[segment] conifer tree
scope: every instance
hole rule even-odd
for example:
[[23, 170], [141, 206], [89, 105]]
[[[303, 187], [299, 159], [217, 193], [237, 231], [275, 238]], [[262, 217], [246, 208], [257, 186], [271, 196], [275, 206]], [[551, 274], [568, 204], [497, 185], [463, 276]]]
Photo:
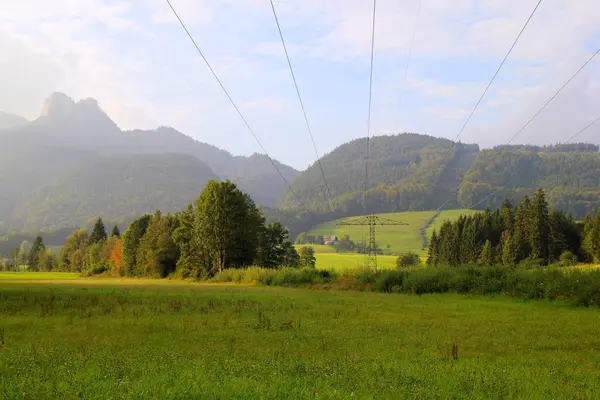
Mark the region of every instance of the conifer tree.
[[45, 250], [45, 246], [43, 240], [41, 236], [37, 236], [32, 245], [28, 257], [28, 262], [29, 268], [35, 270], [39, 270], [39, 260], [40, 256]]
[[99, 217], [96, 222], [93, 228], [92, 233], [90, 236], [90, 240], [91, 244], [94, 244], [99, 243], [107, 238], [107, 235], [103, 221], [101, 217]]
[[438, 266], [439, 242], [438, 238], [435, 228], [429, 241], [428, 252], [427, 265], [432, 266]]
[[514, 238], [508, 231], [506, 231], [503, 239], [502, 252], [502, 261], [503, 265], [508, 266], [512, 266], [516, 265], [517, 261], [517, 243], [515, 243]]
[[488, 240], [487, 239], [482, 249], [481, 254], [479, 260], [479, 264], [486, 266], [490, 266], [494, 264], [494, 253], [492, 245], [490, 241]]
[[116, 237], [119, 238], [120, 236], [120, 231], [117, 225], [115, 224], [112, 230], [112, 231], [111, 235]]
[[548, 206], [543, 189], [539, 187], [538, 191], [534, 197], [532, 219], [532, 224], [529, 238], [531, 246], [531, 258], [535, 260], [540, 260], [544, 265], [548, 263], [549, 257], [549, 244], [550, 226]]

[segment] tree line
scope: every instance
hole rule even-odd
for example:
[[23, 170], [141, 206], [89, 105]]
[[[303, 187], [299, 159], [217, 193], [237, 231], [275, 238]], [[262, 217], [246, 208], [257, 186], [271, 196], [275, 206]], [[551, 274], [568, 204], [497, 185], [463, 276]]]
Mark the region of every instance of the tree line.
[[549, 210], [544, 190], [540, 188], [532, 198], [526, 197], [515, 207], [509, 200], [505, 200], [501, 208], [494, 211], [488, 210], [469, 216], [462, 216], [454, 222], [446, 221], [438, 231], [434, 231], [429, 243], [427, 263], [432, 266], [453, 266], [477, 264], [484, 265], [503, 264], [511, 267], [523, 262], [542, 266], [553, 263], [572, 264], [578, 261], [587, 262], [600, 262], [600, 210], [595, 218], [589, 216], [582, 222], [577, 222], [572, 215], [558, 210]]
[[229, 268], [239, 268], [256, 265], [267, 268], [315, 266], [314, 250], [306, 246], [297, 251], [290, 240], [288, 230], [278, 221], [268, 223], [249, 195], [239, 190], [235, 184], [229, 181], [219, 182], [211, 179], [195, 202], [180, 212], [163, 214], [159, 209], [152, 215], [145, 215], [131, 222], [122, 236], [117, 228], [108, 236], [100, 217], [90, 234], [85, 230], [74, 231], [66, 240], [56, 263], [56, 270], [83, 272], [90, 274], [107, 273], [118, 276], [129, 276], [159, 278], [174, 276], [185, 278], [205, 278]]

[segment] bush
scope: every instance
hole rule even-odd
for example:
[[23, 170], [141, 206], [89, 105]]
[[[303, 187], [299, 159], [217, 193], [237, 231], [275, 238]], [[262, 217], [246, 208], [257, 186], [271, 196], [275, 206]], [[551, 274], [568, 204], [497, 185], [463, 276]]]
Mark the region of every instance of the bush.
[[573, 266], [577, 264], [578, 260], [577, 261], [577, 256], [570, 251], [567, 250], [560, 255], [560, 265], [564, 267]]
[[421, 265], [421, 258], [417, 254], [410, 252], [409, 252], [398, 257], [396, 263], [397, 268], [405, 268], [419, 266]]
[[375, 279], [375, 291], [380, 292], [390, 293], [395, 292], [401, 292], [405, 272], [401, 271], [384, 271]]

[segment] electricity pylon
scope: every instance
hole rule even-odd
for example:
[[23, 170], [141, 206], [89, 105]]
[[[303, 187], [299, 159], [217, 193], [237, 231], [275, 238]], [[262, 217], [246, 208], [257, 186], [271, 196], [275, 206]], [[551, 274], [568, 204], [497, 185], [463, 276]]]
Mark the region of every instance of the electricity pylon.
[[377, 256], [376, 233], [376, 228], [378, 225], [383, 226], [397, 226], [408, 225], [408, 224], [383, 217], [380, 217], [374, 214], [369, 214], [371, 215], [356, 218], [338, 223], [337, 225], [356, 226], [369, 226], [369, 244], [366, 250], [366, 266], [375, 270], [377, 270]]

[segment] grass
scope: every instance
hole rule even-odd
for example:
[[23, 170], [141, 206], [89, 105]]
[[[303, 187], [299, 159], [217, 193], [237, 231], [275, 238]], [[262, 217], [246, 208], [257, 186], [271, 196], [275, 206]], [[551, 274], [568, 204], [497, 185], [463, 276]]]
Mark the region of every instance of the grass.
[[[347, 253], [334, 253], [330, 254], [326, 253], [315, 253], [316, 261], [316, 268], [320, 269], [335, 270], [333, 271], [349, 270], [364, 267], [365, 261], [365, 254]], [[381, 269], [392, 269], [396, 268], [396, 261], [398, 257], [393, 255], [380, 255], [377, 257], [378, 261], [378, 267]]]
[[[380, 214], [376, 215], [409, 224], [404, 226], [387, 226], [377, 227], [377, 244], [385, 253], [392, 254], [401, 254], [411, 251], [424, 256], [426, 252], [423, 248], [423, 241], [421, 235], [421, 229], [426, 225], [429, 220], [435, 216], [435, 211], [424, 211], [422, 212], [407, 212]], [[348, 234], [353, 241], [358, 242], [368, 237], [369, 231], [367, 226], [349, 226], [337, 225], [341, 222], [356, 218], [357, 217], [350, 217], [328, 222], [317, 226], [307, 233], [309, 235], [335, 235], [339, 237]], [[468, 210], [449, 210], [441, 212], [435, 219], [430, 229], [427, 230], [427, 234], [431, 235], [434, 226], [438, 229], [445, 220], [449, 219], [453, 220], [458, 218], [462, 214], [472, 213], [474, 211]]]
[[79, 279], [80, 275], [79, 273], [48, 272], [0, 272], [0, 281], [15, 280], [29, 281], [50, 280], [70, 280]]
[[250, 399], [323, 398], [343, 399], [352, 398], [594, 398], [600, 391], [600, 313], [596, 310], [542, 302], [524, 302], [502, 298], [443, 295], [412, 296], [349, 292], [333, 292], [265, 287], [210, 285], [138, 280], [133, 285], [108, 279], [76, 280], [64, 283], [0, 281], [0, 392], [6, 398], [77, 398], [100, 399], [133, 398], [217, 398]]

